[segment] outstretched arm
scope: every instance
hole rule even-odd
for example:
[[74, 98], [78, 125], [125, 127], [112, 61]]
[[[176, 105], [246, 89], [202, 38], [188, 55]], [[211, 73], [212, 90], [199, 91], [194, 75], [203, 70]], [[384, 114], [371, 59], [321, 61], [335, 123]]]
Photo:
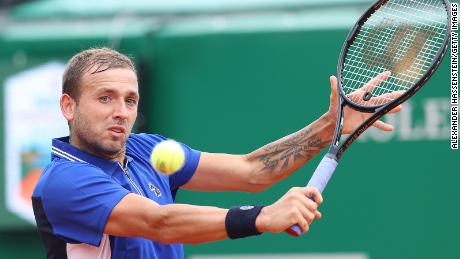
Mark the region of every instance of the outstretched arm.
[[208, 153], [203, 152], [201, 156], [197, 170], [192, 178], [187, 184], [183, 186], [185, 189], [215, 191], [238, 191], [255, 192], [263, 190], [280, 180], [285, 178], [318, 153], [319, 151], [330, 143], [334, 124], [327, 116], [323, 116], [307, 127], [245, 155], [239, 155]]
[[[325, 147], [331, 143], [336, 121], [338, 106], [338, 100], [337, 79], [331, 75], [330, 80], [331, 87], [330, 104], [328, 111], [311, 124], [300, 130], [262, 147], [246, 155], [239, 155], [204, 153], [202, 155], [197, 170], [191, 180], [183, 187], [187, 189], [213, 191], [238, 191], [255, 192], [264, 190], [275, 183], [285, 178], [307, 162]], [[344, 113], [344, 121], [343, 134], [349, 133], [361, 123], [366, 120], [369, 114], [356, 111], [346, 107]], [[385, 131], [391, 131], [394, 127], [378, 120], [373, 126]], [[384, 73], [370, 81], [368, 85], [374, 85], [373, 80], [384, 81], [390, 74]], [[397, 107], [392, 112], [398, 112], [402, 107]], [[363, 88], [369, 87], [366, 84]]]
[[[228, 237], [225, 221], [229, 210], [215, 207], [197, 206], [182, 204], [172, 204], [161, 206], [149, 199], [135, 194], [128, 194], [115, 206], [110, 215], [105, 227], [104, 233], [117, 236], [142, 237], [166, 244], [177, 243], [195, 244], [221, 240]], [[302, 232], [308, 231], [309, 225], [316, 218], [320, 218], [321, 214], [316, 210], [322, 201], [321, 195], [315, 188], [293, 188], [272, 205], [264, 207], [256, 217], [254, 224], [258, 232], [282, 232], [294, 224], [301, 226]]]

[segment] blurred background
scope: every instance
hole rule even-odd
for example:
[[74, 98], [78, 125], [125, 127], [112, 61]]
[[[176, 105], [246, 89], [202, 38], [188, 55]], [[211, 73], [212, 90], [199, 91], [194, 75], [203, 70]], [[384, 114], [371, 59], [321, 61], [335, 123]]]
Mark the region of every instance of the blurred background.
[[[45, 253], [34, 225], [30, 196], [40, 172], [50, 159], [51, 138], [68, 134], [66, 124], [59, 110], [60, 82], [65, 63], [73, 54], [90, 47], [110, 46], [133, 58], [138, 68], [141, 94], [140, 113], [135, 131], [157, 133], [183, 142], [194, 148], [210, 152], [245, 153], [299, 129], [316, 119], [327, 110], [330, 91], [328, 76], [336, 74], [336, 63], [343, 42], [350, 29], [372, 0], [206, 0], [184, 1], [132, 0], [128, 1], [94, 0], [65, 1], [61, 0], [0, 0], [0, 258], [45, 258]], [[388, 259], [459, 258], [460, 209], [457, 202], [460, 195], [459, 153], [450, 149], [450, 95], [449, 54], [434, 77], [405, 107], [404, 112], [383, 118], [397, 127], [393, 133], [386, 133], [370, 130], [345, 153], [336, 174], [324, 194], [323, 219], [314, 223], [308, 234], [295, 239], [285, 234], [265, 234], [259, 237], [185, 247], [187, 258], [200, 259], [260, 258], [325, 259]], [[178, 192], [177, 202], [225, 207], [241, 204], [271, 203], [293, 186], [304, 185], [319, 161], [321, 154], [289, 178], [265, 192], [259, 194]]]

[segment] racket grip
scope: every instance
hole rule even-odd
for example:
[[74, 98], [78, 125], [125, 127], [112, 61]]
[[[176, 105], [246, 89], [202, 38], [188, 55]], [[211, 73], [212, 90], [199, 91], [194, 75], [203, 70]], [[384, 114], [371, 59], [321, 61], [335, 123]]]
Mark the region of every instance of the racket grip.
[[[335, 157], [331, 156], [330, 157], [328, 153], [321, 161], [317, 167], [313, 175], [306, 186], [310, 187], [314, 187], [318, 189], [322, 193], [336, 168], [338, 163]], [[301, 228], [297, 224], [290, 227], [291, 228], [285, 231], [292, 236], [301, 236]]]
[[310, 187], [314, 187], [316, 188], [322, 193], [333, 174], [338, 164], [337, 160], [333, 157], [326, 155], [321, 161], [315, 171], [308, 183], [307, 186]]

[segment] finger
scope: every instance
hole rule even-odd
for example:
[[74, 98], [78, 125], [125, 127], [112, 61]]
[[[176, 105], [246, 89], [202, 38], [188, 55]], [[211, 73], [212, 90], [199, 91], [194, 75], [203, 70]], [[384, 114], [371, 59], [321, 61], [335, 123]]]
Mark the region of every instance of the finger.
[[311, 211], [306, 207], [303, 206], [299, 204], [299, 205], [298, 209], [301, 214], [301, 216], [309, 223], [307, 224], [311, 224], [316, 217], [316, 211], [318, 210]]
[[320, 219], [322, 217], [322, 213], [321, 212], [317, 210], [315, 213], [315, 217], [316, 219]]
[[297, 223], [301, 228], [302, 234], [306, 233], [309, 229], [309, 225], [307, 221], [302, 217], [299, 217], [298, 219], [298, 223]]
[[[309, 229], [309, 224], [307, 220], [304, 217], [303, 218], [301, 214], [297, 214], [297, 216], [295, 218], [293, 225], [298, 225], [301, 229], [301, 233], [304, 233], [308, 231]], [[286, 231], [288, 233], [289, 233], [294, 236], [299, 236], [295, 234], [291, 234], [291, 230], [290, 232], [288, 228]]]
[[302, 214], [305, 219], [311, 224], [314, 219], [316, 218], [316, 214], [318, 206], [316, 203], [309, 198], [306, 198], [304, 195], [302, 200], [301, 198], [299, 201], [300, 202], [299, 206], [299, 210]]
[[[299, 216], [291, 223], [291, 226], [297, 225], [296, 226], [300, 227], [300, 231], [302, 235], [303, 234], [305, 233], [309, 230], [309, 226], [307, 221], [306, 220]], [[297, 232], [295, 231], [290, 227], [284, 230], [284, 232], [285, 232], [292, 236], [297, 237], [299, 236]]]
[[399, 90], [400, 91], [395, 91], [383, 94], [379, 96], [376, 96], [371, 99], [373, 104], [379, 104], [388, 103], [392, 101], [402, 95], [405, 91]]
[[294, 197], [293, 202], [293, 207], [295, 207], [301, 213], [303, 218], [307, 220], [309, 224], [315, 219], [318, 206], [316, 202], [301, 193], [295, 193], [293, 197]]
[[368, 92], [372, 92], [372, 90], [379, 86], [381, 82], [385, 81], [391, 74], [391, 71], [386, 71], [382, 73], [381, 73], [372, 79], [363, 87], [362, 88], [363, 91]]
[[395, 92], [391, 93], [383, 94], [383, 95], [372, 98], [371, 101], [373, 105], [381, 105], [389, 103], [393, 101], [400, 96], [400, 93], [398, 92]]
[[403, 105], [398, 105], [398, 106], [389, 111], [388, 114], [396, 113], [401, 111], [403, 107]]
[[393, 131], [394, 127], [392, 125], [382, 122], [384, 121], [379, 120], [377, 121], [372, 125], [375, 127], [381, 130], [386, 131]]
[[[319, 205], [310, 197], [303, 193], [297, 193], [292, 197], [296, 197], [292, 200], [298, 202], [299, 202], [298, 206], [304, 208], [307, 210], [312, 212], [316, 211]], [[302, 214], [306, 215], [305, 213]]]
[[337, 100], [338, 96], [337, 82], [337, 78], [334, 76], [330, 76], [331, 95], [330, 98], [331, 100], [329, 101], [334, 102]]
[[307, 190], [305, 195], [310, 199], [314, 201], [319, 206], [323, 202], [323, 198], [321, 194], [317, 188], [315, 188], [307, 187]]
[[[299, 202], [298, 200], [296, 203], [294, 203], [291, 209], [293, 214], [291, 214], [292, 216], [293, 221], [291, 224], [291, 226], [296, 224], [301, 228], [301, 232], [303, 233], [307, 232], [309, 227], [309, 223], [303, 214], [302, 208], [306, 210]], [[286, 231], [289, 233], [292, 231]]]
[[331, 77], [330, 75], [330, 79], [331, 91], [337, 91], [337, 79], [336, 77], [332, 75]]

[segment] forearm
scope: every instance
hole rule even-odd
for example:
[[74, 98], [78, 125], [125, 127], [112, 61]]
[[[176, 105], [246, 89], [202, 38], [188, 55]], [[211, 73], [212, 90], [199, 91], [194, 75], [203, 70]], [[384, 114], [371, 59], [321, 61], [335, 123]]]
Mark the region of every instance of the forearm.
[[104, 233], [115, 236], [136, 237], [141, 237], [167, 244], [172, 243], [188, 243], [192, 244], [209, 242], [224, 239], [227, 237], [225, 226], [225, 218], [228, 210], [215, 207], [196, 206], [180, 204], [160, 205], [145, 197], [134, 194], [128, 194], [114, 207], [105, 226]]
[[331, 142], [335, 125], [335, 119], [328, 113], [327, 113], [306, 127], [296, 132], [245, 155], [216, 154], [203, 152], [201, 156], [199, 164], [193, 177], [183, 188], [191, 190], [212, 191], [235, 191], [256, 192], [263, 191], [273, 184], [285, 178], [313, 157]]
[[[176, 204], [160, 205], [149, 199], [132, 193], [125, 196], [113, 209], [104, 229], [104, 233], [112, 236], [139, 237], [148, 239], [165, 244], [181, 243], [186, 244], [196, 244], [216, 241], [228, 238], [240, 238], [259, 234], [263, 232], [282, 232], [294, 224], [301, 224], [303, 231], [308, 230], [308, 226], [315, 217], [320, 217], [317, 207], [322, 201], [321, 194], [316, 190], [310, 190], [306, 188], [293, 188], [273, 204], [263, 207], [259, 206], [249, 207], [235, 207], [229, 210], [215, 207], [197, 206], [182, 204]], [[313, 194], [316, 201], [309, 199]]]
[[308, 161], [324, 148], [331, 143], [335, 125], [333, 120], [329, 116], [331, 115], [325, 114], [311, 124], [296, 132], [274, 142], [266, 145], [254, 151], [247, 155], [247, 160], [256, 165], [252, 168], [254, 168], [251, 174], [251, 179], [257, 184], [261, 184], [270, 185], [285, 178]]
[[225, 227], [225, 218], [228, 210], [215, 207], [201, 206], [197, 206], [182, 204], [172, 204], [159, 207], [162, 211], [160, 218], [156, 212], [155, 216], [150, 218], [150, 227], [146, 237], [147, 238], [159, 241], [163, 243], [173, 243], [196, 244], [210, 242], [224, 239], [228, 237]]

